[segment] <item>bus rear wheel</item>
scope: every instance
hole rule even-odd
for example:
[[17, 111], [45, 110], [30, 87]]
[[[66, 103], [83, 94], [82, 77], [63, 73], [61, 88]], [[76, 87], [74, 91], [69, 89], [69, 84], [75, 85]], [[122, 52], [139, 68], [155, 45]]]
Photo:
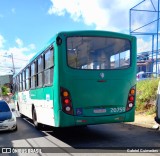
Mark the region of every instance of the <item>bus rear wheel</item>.
[[35, 108], [33, 108], [32, 114], [32, 118], [34, 125], [36, 129], [41, 129], [41, 127], [40, 123], [37, 122], [37, 116]]

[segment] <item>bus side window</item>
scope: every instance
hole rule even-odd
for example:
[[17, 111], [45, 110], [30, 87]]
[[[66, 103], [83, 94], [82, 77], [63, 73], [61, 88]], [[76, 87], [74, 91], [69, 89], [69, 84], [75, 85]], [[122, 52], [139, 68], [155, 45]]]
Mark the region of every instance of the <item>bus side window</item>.
[[42, 87], [43, 85], [43, 56], [41, 55], [39, 59], [38, 57], [37, 64], [37, 85], [38, 87]]
[[27, 70], [24, 70], [23, 73], [23, 90], [27, 89], [26, 88], [26, 82], [25, 84], [26, 76], [26, 72], [25, 71]]
[[21, 91], [23, 91], [23, 73], [21, 73]]
[[16, 87], [15, 90], [17, 93], [18, 89], [18, 77], [17, 75], [15, 79], [16, 83]]
[[13, 81], [11, 85], [11, 93], [14, 94], [15, 92], [16, 81], [16, 77], [12, 79], [14, 80]]
[[17, 77], [17, 91], [20, 91], [20, 84], [19, 86], [20, 83], [19, 78], [19, 74]]
[[29, 66], [26, 70], [26, 90], [29, 90], [30, 88], [30, 68]]
[[53, 52], [54, 54], [54, 49], [52, 48], [48, 50], [44, 55], [44, 68], [45, 66], [44, 75], [44, 85], [51, 85], [53, 82], [53, 68], [54, 60], [54, 56]]
[[19, 77], [19, 90], [21, 93], [22, 89], [22, 74], [20, 72]]
[[36, 84], [36, 63], [34, 61], [31, 65], [31, 88], [35, 88]]

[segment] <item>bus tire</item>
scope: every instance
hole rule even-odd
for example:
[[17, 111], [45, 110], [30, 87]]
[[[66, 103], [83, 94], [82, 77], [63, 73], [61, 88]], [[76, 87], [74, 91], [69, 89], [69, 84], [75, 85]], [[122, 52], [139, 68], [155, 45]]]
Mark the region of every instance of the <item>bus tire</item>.
[[41, 127], [40, 123], [37, 122], [37, 116], [35, 108], [33, 108], [32, 113], [32, 118], [35, 128], [39, 130], [41, 129]]

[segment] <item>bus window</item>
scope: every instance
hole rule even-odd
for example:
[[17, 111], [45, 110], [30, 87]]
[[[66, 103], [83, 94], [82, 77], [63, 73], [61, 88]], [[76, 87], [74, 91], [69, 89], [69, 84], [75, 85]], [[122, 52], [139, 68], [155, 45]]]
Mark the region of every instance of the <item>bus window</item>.
[[37, 64], [38, 71], [37, 69], [38, 73], [37, 82], [37, 86], [40, 87], [43, 85], [43, 73], [42, 75], [43, 69], [43, 56], [41, 56], [38, 60], [38, 66]]
[[31, 64], [31, 88], [35, 88], [36, 84], [36, 66], [35, 62]]
[[125, 68], [129, 66], [130, 64], [130, 52], [128, 49], [127, 51], [113, 55], [112, 55], [110, 59], [111, 65], [111, 69], [121, 68]]
[[45, 85], [49, 85], [53, 83], [53, 61], [54, 63], [53, 59], [54, 61], [53, 49], [54, 48], [50, 49], [44, 54], [44, 64], [45, 68], [44, 75], [44, 83]]
[[25, 69], [23, 72], [22, 78], [23, 76], [23, 90], [25, 90], [26, 89], [25, 78], [26, 80]]
[[42, 72], [43, 70], [43, 57], [41, 56], [38, 60], [38, 73]]
[[113, 69], [117, 68], [117, 63], [121, 64], [118, 67], [130, 66], [130, 41], [128, 40], [116, 38], [102, 37], [68, 37], [67, 40], [67, 58], [69, 67], [80, 69], [87, 69], [91, 70], [96, 69], [96, 70], [105, 69]]
[[29, 66], [26, 70], [26, 90], [29, 90], [30, 86], [30, 68]]
[[22, 74], [20, 74], [19, 77], [19, 91], [22, 91]]
[[49, 49], [45, 54], [45, 69], [47, 69], [53, 66], [53, 49]]

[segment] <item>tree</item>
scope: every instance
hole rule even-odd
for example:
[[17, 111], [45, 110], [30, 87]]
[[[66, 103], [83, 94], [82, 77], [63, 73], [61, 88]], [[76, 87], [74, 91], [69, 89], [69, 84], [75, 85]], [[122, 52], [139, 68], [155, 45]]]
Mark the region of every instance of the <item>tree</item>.
[[6, 86], [2, 86], [1, 88], [2, 92], [3, 97], [4, 96], [8, 95], [9, 91], [9, 90]]

